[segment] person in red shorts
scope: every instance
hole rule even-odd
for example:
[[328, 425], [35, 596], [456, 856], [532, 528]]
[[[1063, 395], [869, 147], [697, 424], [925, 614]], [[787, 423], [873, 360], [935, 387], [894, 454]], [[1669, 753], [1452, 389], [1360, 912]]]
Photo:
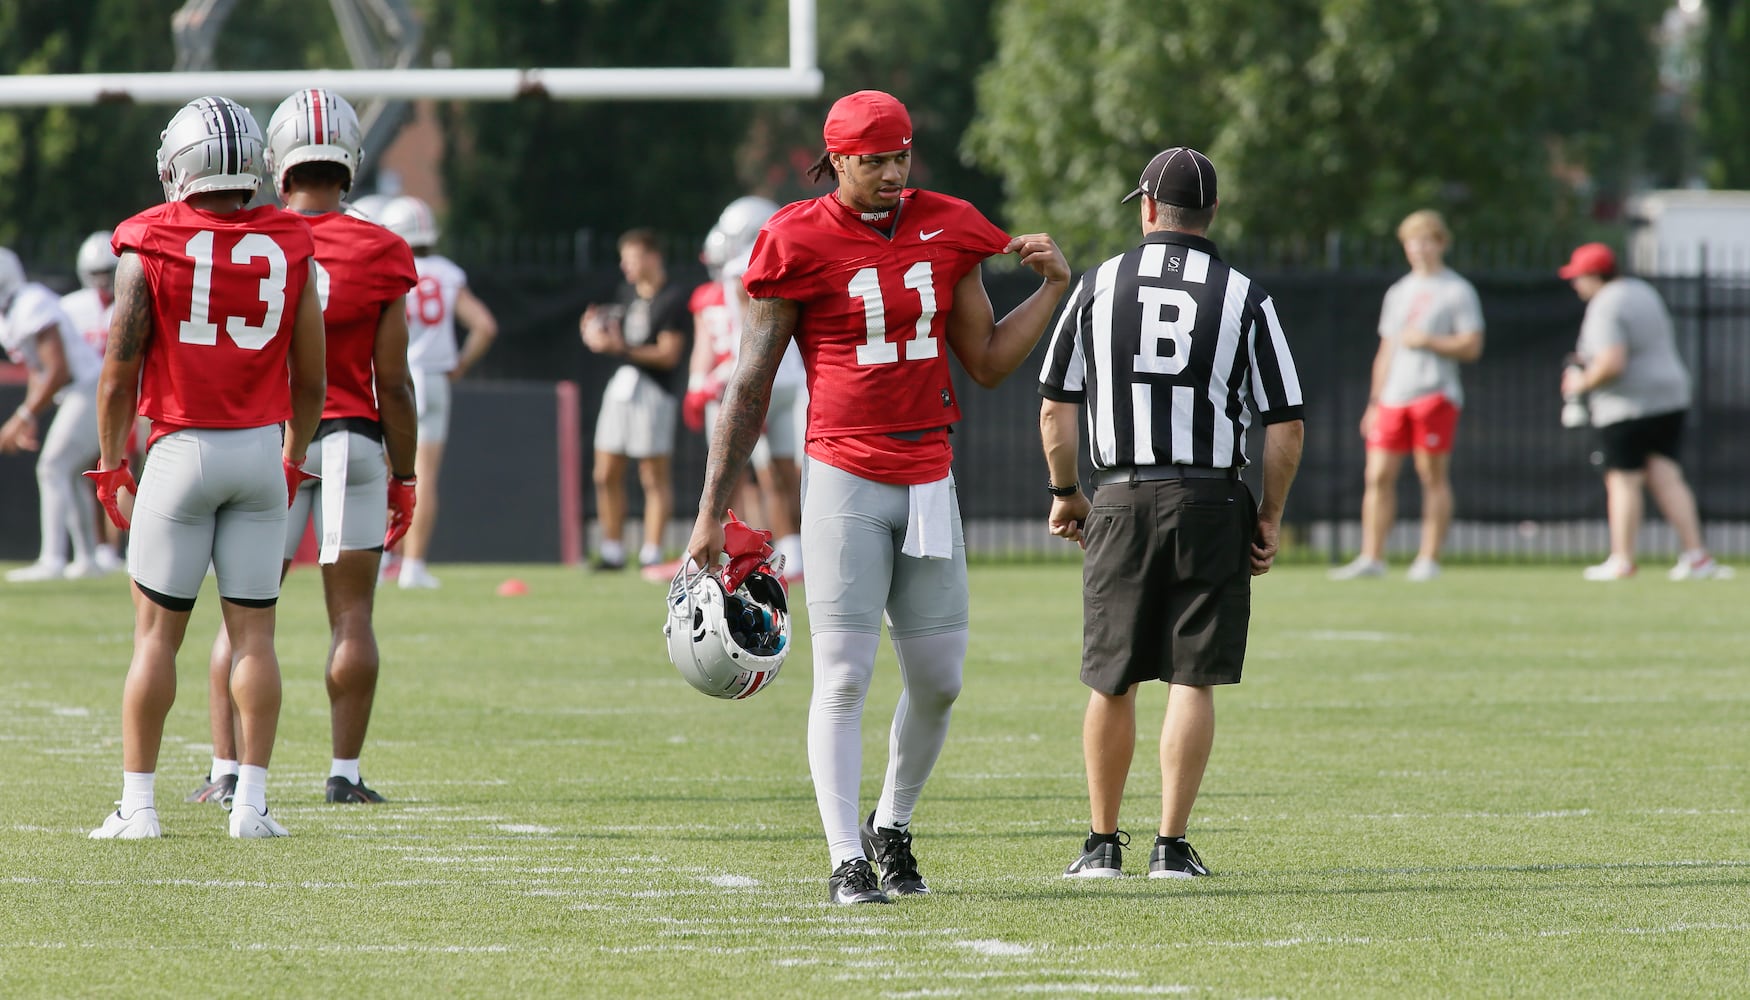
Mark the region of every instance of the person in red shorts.
[[1388, 289], [1382, 308], [1378, 347], [1372, 369], [1369, 403], [1359, 425], [1367, 447], [1360, 553], [1355, 560], [1330, 572], [1335, 581], [1385, 575], [1385, 546], [1395, 517], [1396, 483], [1406, 455], [1412, 456], [1422, 490], [1421, 546], [1405, 577], [1412, 582], [1426, 582], [1440, 575], [1439, 558], [1453, 514], [1450, 459], [1463, 399], [1458, 365], [1477, 361], [1482, 355], [1484, 322], [1475, 287], [1443, 263], [1451, 235], [1439, 213], [1422, 209], [1404, 218], [1397, 233], [1412, 270]]

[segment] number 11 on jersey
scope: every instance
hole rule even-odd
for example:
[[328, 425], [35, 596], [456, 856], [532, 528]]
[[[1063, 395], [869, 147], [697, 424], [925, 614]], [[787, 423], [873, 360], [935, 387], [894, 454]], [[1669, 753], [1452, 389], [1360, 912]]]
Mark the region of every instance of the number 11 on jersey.
[[[900, 361], [900, 345], [886, 339], [885, 308], [876, 267], [867, 267], [855, 272], [848, 286], [849, 296], [863, 301], [866, 326], [866, 342], [856, 348], [857, 363], [863, 365], [891, 364]], [[914, 263], [904, 274], [904, 287], [918, 293], [922, 310], [916, 323], [914, 337], [905, 343], [904, 360], [923, 360], [937, 357], [939, 350], [937, 340], [932, 335], [933, 318], [937, 310], [931, 263], [927, 260]]]

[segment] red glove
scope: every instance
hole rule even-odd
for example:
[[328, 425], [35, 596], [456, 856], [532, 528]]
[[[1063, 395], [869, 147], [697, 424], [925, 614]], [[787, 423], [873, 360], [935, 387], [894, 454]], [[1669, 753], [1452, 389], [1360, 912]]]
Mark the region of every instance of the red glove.
[[749, 575], [766, 565], [774, 550], [770, 543], [773, 537], [772, 531], [753, 528], [740, 521], [730, 510], [724, 526], [725, 535], [724, 552], [730, 561], [723, 571], [721, 579], [724, 590], [732, 594]]
[[288, 498], [288, 508], [293, 504], [298, 490], [302, 483], [306, 481], [319, 479], [320, 477], [304, 471], [300, 465], [293, 464], [290, 460], [282, 456], [282, 464], [287, 486]]
[[400, 542], [410, 528], [416, 503], [416, 476], [404, 477], [391, 477], [388, 488], [389, 519], [383, 548], [390, 549]]
[[691, 389], [684, 395], [682, 411], [685, 424], [692, 431], [699, 432], [704, 429], [706, 408], [709, 403], [715, 400], [715, 396], [706, 389]]
[[137, 484], [125, 460], [117, 468], [108, 470], [90, 470], [82, 474], [94, 481], [96, 494], [111, 521], [118, 529], [127, 530], [131, 527], [129, 520], [123, 516], [119, 508], [118, 497], [120, 490], [125, 489], [136, 496], [138, 491]]

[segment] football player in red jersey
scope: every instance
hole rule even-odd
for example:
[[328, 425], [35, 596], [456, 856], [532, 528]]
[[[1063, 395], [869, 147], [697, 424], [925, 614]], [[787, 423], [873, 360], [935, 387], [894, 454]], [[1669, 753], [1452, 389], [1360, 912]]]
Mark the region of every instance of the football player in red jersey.
[[[236, 701], [241, 732], [241, 769], [228, 826], [232, 837], [282, 837], [287, 831], [268, 815], [264, 786], [281, 706], [281, 680], [274, 648], [275, 608], [281, 582], [276, 555], [284, 537], [291, 470], [302, 461], [317, 426], [324, 393], [324, 331], [313, 271], [314, 241], [308, 224], [270, 207], [245, 209], [261, 181], [263, 134], [248, 111], [226, 98], [207, 97], [181, 108], [164, 131], [156, 160], [168, 202], [124, 221], [112, 235], [117, 261], [114, 313], [99, 385], [100, 468], [89, 474], [112, 521], [132, 531], [127, 565], [134, 584], [135, 639], [123, 700], [123, 792], [120, 806], [91, 837], [133, 839], [160, 836], [153, 783], [164, 722], [175, 695], [175, 658], [209, 562], [215, 571], [223, 619], [238, 653], [226, 696]], [[124, 456], [137, 412], [152, 421], [148, 464], [137, 488]]]
[[[809, 396], [802, 532], [815, 669], [808, 735], [810, 764], [833, 867], [827, 893], [835, 903], [871, 903], [928, 891], [912, 853], [909, 824], [915, 802], [943, 744], [967, 649], [969, 606], [964, 542], [950, 468], [949, 427], [960, 418], [947, 357], [950, 350], [976, 383], [993, 387], [1019, 366], [1037, 342], [1069, 284], [1070, 268], [1048, 234], [1009, 237], [963, 200], [907, 187], [913, 133], [905, 106], [886, 92], [860, 91], [835, 102], [823, 127], [826, 150], [815, 176], [837, 175], [835, 192], [781, 209], [761, 231], [743, 282], [750, 296], [738, 366], [719, 413], [689, 555], [712, 567], [722, 550], [727, 499], [762, 427], [774, 377], [786, 346], [794, 338], [803, 354]], [[861, 718], [885, 615], [904, 684], [891, 730], [889, 764], [880, 800], [866, 820], [860, 814]], [[980, 261], [1010, 251], [1045, 279], [1038, 290], [999, 322], [982, 283]]]
[[[414, 507], [417, 419], [409, 372], [405, 297], [418, 281], [411, 249], [406, 242], [382, 226], [345, 214], [342, 202], [360, 159], [362, 131], [352, 106], [331, 91], [310, 88], [285, 99], [269, 121], [265, 161], [290, 218], [306, 220], [314, 233], [318, 286], [327, 332], [327, 397], [304, 472], [314, 476], [297, 490], [281, 547], [288, 568], [311, 513], [322, 544], [319, 558], [332, 637], [325, 677], [331, 704], [332, 762], [325, 792], [329, 803], [381, 802], [383, 798], [361, 781], [359, 762], [374, 699], [380, 660], [372, 622], [379, 558], [407, 531]], [[215, 762], [206, 782], [190, 799], [223, 802], [231, 730], [230, 709], [224, 694], [233, 661], [223, 630], [215, 644], [209, 672]]]

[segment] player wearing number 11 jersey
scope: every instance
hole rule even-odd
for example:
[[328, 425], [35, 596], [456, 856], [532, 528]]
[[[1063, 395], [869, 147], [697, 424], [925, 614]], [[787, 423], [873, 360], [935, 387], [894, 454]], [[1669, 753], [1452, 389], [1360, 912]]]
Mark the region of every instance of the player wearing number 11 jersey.
[[[969, 606], [964, 544], [951, 469], [949, 429], [961, 417], [950, 376], [950, 351], [979, 386], [994, 387], [1025, 360], [1068, 286], [1069, 268], [1049, 235], [1009, 237], [963, 200], [906, 188], [914, 142], [909, 114], [897, 98], [864, 90], [837, 101], [827, 117], [818, 176], [835, 175], [835, 192], [779, 211], [761, 230], [743, 281], [751, 297], [737, 368], [720, 411], [689, 554], [713, 567], [724, 544], [723, 520], [731, 491], [762, 427], [776, 369], [791, 339], [798, 344], [807, 374], [809, 401], [801, 531], [813, 641], [814, 683], [808, 730], [810, 764], [833, 867], [827, 893], [834, 903], [880, 903], [929, 891], [912, 855], [909, 825], [915, 803], [943, 745], [967, 647]], [[865, 820], [860, 808], [861, 719], [884, 616], [902, 669], [903, 689], [891, 730], [889, 765], [879, 802]], [[1045, 279], [1036, 293], [998, 322], [983, 286], [979, 261], [1010, 251]]]
[[[91, 473], [100, 500], [118, 528], [130, 528], [123, 509], [136, 492], [127, 567], [134, 582], [135, 646], [123, 696], [123, 800], [91, 837], [135, 839], [160, 836], [153, 781], [165, 718], [175, 696], [175, 657], [209, 564], [215, 569], [223, 619], [237, 647], [229, 689], [241, 722], [241, 766], [228, 826], [233, 837], [281, 837], [287, 832], [266, 812], [265, 783], [282, 697], [273, 635], [288, 495], [285, 469], [302, 461], [317, 425], [324, 393], [324, 329], [312, 273], [314, 244], [308, 224], [272, 208], [244, 209], [261, 181], [263, 134], [247, 110], [225, 98], [194, 100], [178, 112], [164, 132], [156, 160], [168, 203], [136, 215], [115, 228], [112, 245], [118, 256], [114, 314], [98, 391], [99, 470]], [[137, 487], [124, 459], [137, 405], [153, 425], [146, 469]]]

